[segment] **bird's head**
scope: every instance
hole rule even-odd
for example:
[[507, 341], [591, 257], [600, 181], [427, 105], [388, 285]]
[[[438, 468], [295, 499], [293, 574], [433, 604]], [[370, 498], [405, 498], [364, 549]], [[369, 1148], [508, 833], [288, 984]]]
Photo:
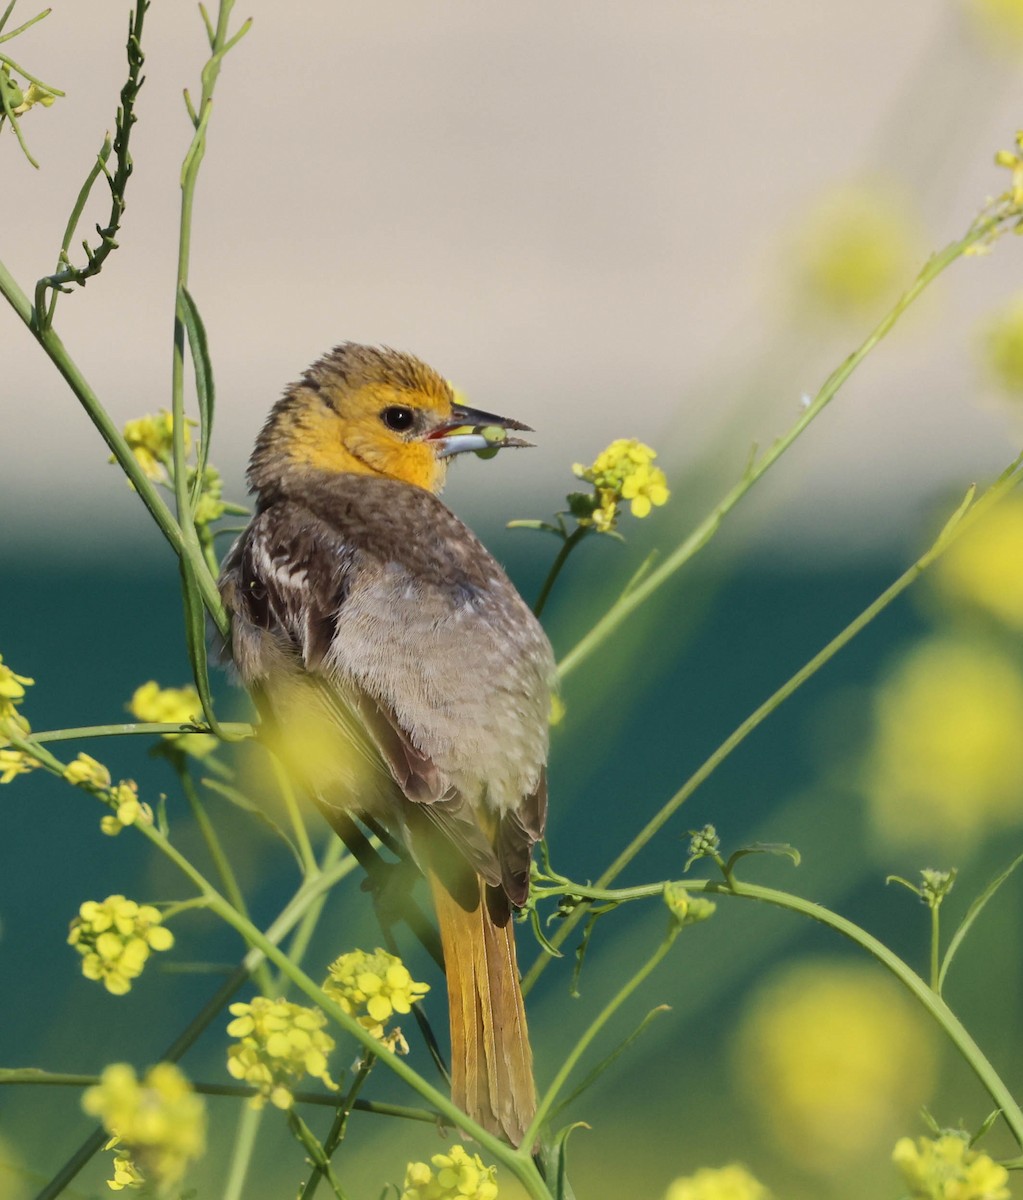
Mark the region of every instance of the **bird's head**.
[[450, 384], [432, 369], [410, 355], [387, 349], [344, 343], [313, 364], [274, 407], [258, 439], [249, 468], [249, 482], [260, 493], [279, 484], [288, 474], [310, 469], [335, 473], [367, 474], [395, 479], [438, 493], [443, 488], [449, 459], [458, 453], [530, 445], [508, 431], [530, 431], [527, 425], [459, 404]]

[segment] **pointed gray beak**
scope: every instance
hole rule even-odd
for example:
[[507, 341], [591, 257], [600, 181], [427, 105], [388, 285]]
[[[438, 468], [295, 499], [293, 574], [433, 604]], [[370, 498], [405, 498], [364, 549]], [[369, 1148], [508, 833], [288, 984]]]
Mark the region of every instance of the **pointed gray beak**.
[[532, 432], [531, 428], [521, 422], [458, 404], [452, 406], [451, 418], [427, 434], [427, 440], [437, 445], [437, 456], [443, 458], [470, 451], [481, 452], [494, 451], [507, 447], [528, 447], [533, 444], [520, 438], [507, 436], [509, 430]]

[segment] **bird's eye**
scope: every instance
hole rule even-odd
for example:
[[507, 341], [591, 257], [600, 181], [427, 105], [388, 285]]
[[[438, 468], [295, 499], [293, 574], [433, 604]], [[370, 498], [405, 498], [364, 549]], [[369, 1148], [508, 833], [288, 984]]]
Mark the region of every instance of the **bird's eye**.
[[381, 419], [386, 426], [393, 431], [400, 432], [406, 431], [414, 425], [415, 415], [411, 408], [403, 406], [391, 406], [383, 410], [380, 414]]

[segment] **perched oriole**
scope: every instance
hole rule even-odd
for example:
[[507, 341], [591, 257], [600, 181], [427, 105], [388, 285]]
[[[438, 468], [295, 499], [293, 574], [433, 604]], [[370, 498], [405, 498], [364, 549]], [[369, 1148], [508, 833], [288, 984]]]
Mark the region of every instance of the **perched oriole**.
[[390, 350], [343, 344], [315, 363], [273, 408], [252, 454], [247, 478], [258, 499], [256, 514], [225, 560], [219, 585], [232, 622], [231, 654], [242, 678], [258, 698], [298, 771], [327, 813], [351, 813], [399, 838], [427, 876], [437, 914], [448, 986], [453, 1100], [488, 1130], [518, 1145], [536, 1109], [531, 1057], [510, 916], [528, 897], [530, 854], [545, 825], [549, 706], [554, 667], [549, 639], [500, 566], [466, 526], [438, 499], [450, 457], [463, 451], [527, 444], [508, 434], [528, 427], [460, 405], [446, 380], [416, 358]]

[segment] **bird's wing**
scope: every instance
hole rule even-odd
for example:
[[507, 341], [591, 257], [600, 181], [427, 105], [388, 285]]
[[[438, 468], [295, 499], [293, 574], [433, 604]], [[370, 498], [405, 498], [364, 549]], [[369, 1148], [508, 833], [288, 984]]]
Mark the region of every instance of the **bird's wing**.
[[[491, 707], [470, 678], [470, 692], [452, 712], [450, 698], [437, 688], [435, 644], [444, 649], [445, 621], [451, 628], [456, 669], [464, 647], [485, 640], [478, 653], [495, 655], [488, 681], [499, 696], [521, 687], [521, 668], [508, 666], [505, 646], [494, 647], [495, 631], [481, 627], [476, 598], [483, 585], [493, 583], [456, 568], [440, 582], [379, 554], [380, 530], [367, 530], [357, 521], [331, 521], [294, 502], [273, 505], [255, 519], [228, 563], [225, 596], [236, 615], [271, 637], [277, 650], [300, 663], [306, 674], [320, 681], [348, 742], [367, 741], [403, 794], [490, 885], [503, 888], [513, 903], [522, 904], [527, 894], [530, 851], [542, 832], [546, 797], [542, 760], [545, 745], [527, 786], [517, 789], [516, 803], [489, 810], [482, 797], [488, 771], [484, 762], [476, 782], [471, 775], [472, 746], [501, 730], [472, 729], [472, 713]], [[473, 538], [487, 572], [496, 570], [518, 605], [522, 603], [495, 563]], [[461, 758], [447, 733], [448, 724], [470, 748]], [[508, 710], [514, 714], [523, 705], [516, 694]], [[420, 623], [427, 637], [418, 638], [413, 624]], [[422, 713], [418, 730], [409, 711]], [[236, 637], [236, 658], [245, 666]]]

